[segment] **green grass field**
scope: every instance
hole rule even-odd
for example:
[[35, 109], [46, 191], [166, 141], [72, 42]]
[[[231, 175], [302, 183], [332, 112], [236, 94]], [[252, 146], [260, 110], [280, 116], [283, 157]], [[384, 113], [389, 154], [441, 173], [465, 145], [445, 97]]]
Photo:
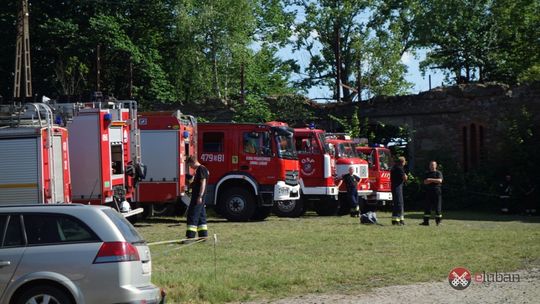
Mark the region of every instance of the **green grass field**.
[[[153, 282], [167, 291], [168, 303], [216, 303], [265, 299], [274, 299], [310, 293], [357, 293], [382, 286], [444, 280], [452, 268], [460, 266], [475, 272], [511, 271], [540, 265], [540, 218], [459, 212], [447, 212], [442, 226], [419, 226], [421, 213], [409, 213], [404, 227], [390, 226], [390, 213], [378, 213], [379, 220], [384, 226], [360, 225], [357, 219], [346, 217], [319, 217], [309, 213], [302, 218], [294, 219], [271, 217], [262, 222], [236, 223], [210, 218], [209, 227], [210, 234], [217, 234], [218, 242], [214, 249], [213, 241], [188, 245], [157, 245], [151, 247], [153, 258]], [[184, 238], [185, 218], [154, 218], [137, 224], [137, 228], [149, 242]]]

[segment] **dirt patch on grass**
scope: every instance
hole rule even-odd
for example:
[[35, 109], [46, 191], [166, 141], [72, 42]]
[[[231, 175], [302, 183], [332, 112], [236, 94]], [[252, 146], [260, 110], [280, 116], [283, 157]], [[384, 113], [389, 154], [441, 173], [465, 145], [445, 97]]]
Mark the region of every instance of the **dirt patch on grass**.
[[375, 289], [368, 293], [353, 295], [327, 294], [313, 294], [274, 301], [270, 301], [248, 302], [251, 304], [260, 304], [264, 303], [279, 304], [325, 304], [337, 303], [341, 304], [366, 303], [376, 304], [405, 303], [429, 304], [436, 303], [458, 303], [462, 304], [467, 303], [473, 304], [480, 303], [537, 303], [540, 298], [540, 269], [536, 268], [514, 272], [510, 274], [519, 274], [519, 282], [503, 282], [481, 283], [472, 282], [470, 286], [464, 290], [453, 290], [447, 281], [442, 282], [422, 283], [409, 285], [393, 286]]

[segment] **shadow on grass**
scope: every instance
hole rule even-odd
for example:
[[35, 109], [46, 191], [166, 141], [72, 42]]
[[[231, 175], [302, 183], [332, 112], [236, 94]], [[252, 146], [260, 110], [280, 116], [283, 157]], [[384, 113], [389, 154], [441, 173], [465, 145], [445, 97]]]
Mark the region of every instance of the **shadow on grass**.
[[[153, 218], [149, 218], [139, 221], [133, 226], [138, 227], [145, 227], [152, 226], [152, 224], [170, 224], [169, 227], [175, 226], [184, 225], [186, 224], [186, 220], [185, 218], [179, 219], [175, 218], [159, 217], [151, 217]], [[206, 223], [222, 223], [227, 221], [226, 219], [216, 218], [208, 218]]]
[[[451, 211], [445, 212], [443, 209], [443, 220], [449, 219], [453, 220], [472, 221], [483, 221], [506, 222], [517, 221], [525, 223], [540, 223], [540, 216], [531, 216], [515, 214], [499, 214], [499, 213], [484, 211], [486, 212], [474, 211]], [[423, 216], [423, 211], [411, 211], [406, 213], [406, 217], [411, 219], [415, 219], [422, 220]], [[416, 213], [409, 213], [414, 212]]]

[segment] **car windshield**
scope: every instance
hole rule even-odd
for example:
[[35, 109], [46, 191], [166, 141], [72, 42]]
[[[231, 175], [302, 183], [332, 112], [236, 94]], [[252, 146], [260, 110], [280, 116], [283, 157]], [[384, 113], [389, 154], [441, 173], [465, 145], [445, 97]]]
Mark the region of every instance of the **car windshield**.
[[145, 243], [145, 241], [129, 221], [116, 211], [112, 209], [103, 209], [103, 211], [106, 215], [116, 226], [120, 231], [126, 240], [128, 242], [132, 244]]
[[379, 151], [378, 149], [379, 163], [379, 168], [382, 170], [389, 170], [390, 168], [391, 155], [389, 151], [387, 150], [380, 149]]
[[277, 148], [277, 152], [278, 157], [288, 159], [297, 159], [297, 153], [295, 148], [293, 135], [294, 133], [286, 128], [275, 128], [276, 132], [275, 133], [275, 139]]
[[358, 157], [356, 153], [354, 148], [351, 143], [341, 143], [336, 146], [337, 148], [337, 153], [338, 157], [343, 158], [354, 158]]

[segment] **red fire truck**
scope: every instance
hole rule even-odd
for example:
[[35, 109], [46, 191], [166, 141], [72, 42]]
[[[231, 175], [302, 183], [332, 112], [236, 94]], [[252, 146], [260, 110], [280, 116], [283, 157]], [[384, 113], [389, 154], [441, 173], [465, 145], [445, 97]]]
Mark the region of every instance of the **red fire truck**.
[[274, 213], [279, 216], [286, 217], [296, 217], [302, 215], [306, 209], [313, 208], [320, 215], [328, 215], [334, 213], [338, 206], [338, 189], [335, 185], [336, 170], [335, 161], [326, 142], [324, 129], [304, 128], [295, 128], [295, 144], [298, 155], [300, 170], [300, 176], [301, 196], [300, 200], [278, 202], [274, 208]]
[[52, 111], [46, 104], [34, 103], [35, 104], [0, 106], [0, 204], [71, 203], [71, 182], [68, 149], [68, 133], [66, 129], [55, 125]]
[[[339, 139], [337, 135], [328, 134], [327, 141], [332, 151], [336, 162], [336, 171], [338, 178], [348, 173], [349, 167], [354, 167], [354, 174], [360, 177], [360, 181], [358, 185], [358, 193], [360, 197], [367, 199], [367, 196], [371, 194], [369, 179], [368, 164], [364, 159], [360, 158], [356, 152], [355, 145], [353, 141], [349, 139]], [[350, 207], [348, 201], [344, 196], [346, 192], [346, 187], [343, 183], [339, 189], [340, 193], [340, 197], [339, 199], [340, 203], [339, 214], [343, 215], [350, 212]]]
[[115, 208], [125, 213], [126, 217], [142, 212], [142, 208], [132, 211], [129, 202], [133, 202], [134, 196], [134, 188], [137, 175], [143, 173], [139, 160], [138, 132], [136, 118], [136, 103], [132, 101], [98, 101], [89, 103], [55, 103], [54, 107], [57, 120], [62, 120], [66, 125], [70, 135], [70, 147], [69, 152], [72, 177], [72, 200], [77, 203], [104, 204]]
[[144, 206], [148, 215], [169, 215], [173, 213], [183, 213], [185, 205], [181, 201], [189, 203], [185, 195], [187, 188], [185, 175], [190, 171], [185, 162], [187, 156], [197, 154], [196, 119], [192, 116], [184, 115], [179, 111], [173, 112], [153, 112], [140, 114], [138, 118], [138, 125], [140, 129], [141, 145], [141, 161], [148, 169], [145, 176], [137, 185], [137, 202]]
[[264, 124], [234, 123], [202, 123], [198, 125], [198, 158], [210, 171], [208, 189], [205, 199], [206, 204], [215, 206], [217, 212], [232, 221], [262, 220], [268, 216], [275, 202], [295, 200], [299, 199], [300, 193], [298, 160], [293, 140], [294, 130], [281, 122], [272, 122]]
[[356, 149], [359, 155], [368, 161], [369, 167], [369, 174], [370, 186], [374, 193], [368, 195], [368, 203], [370, 204], [385, 205], [387, 201], [391, 201], [392, 199], [390, 177], [390, 173], [392, 158], [390, 150], [380, 145], [375, 145], [371, 146], [357, 146]]

